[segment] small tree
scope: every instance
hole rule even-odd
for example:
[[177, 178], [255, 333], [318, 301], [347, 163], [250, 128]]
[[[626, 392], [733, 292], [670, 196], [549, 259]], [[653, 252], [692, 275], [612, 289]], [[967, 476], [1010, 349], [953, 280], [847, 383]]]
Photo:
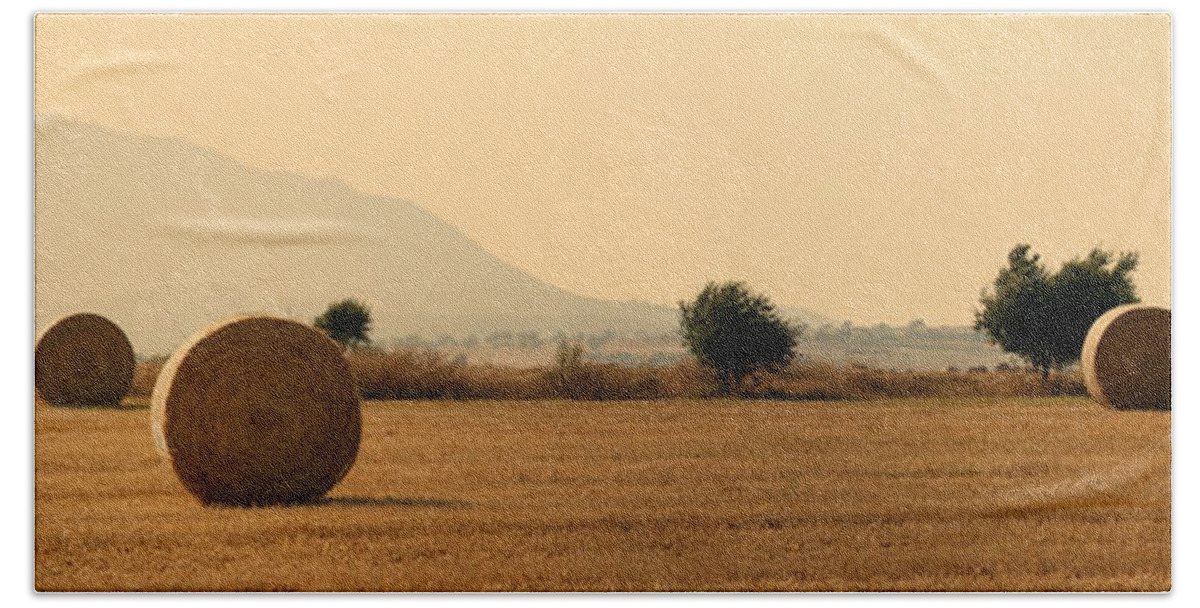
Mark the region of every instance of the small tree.
[[699, 361], [716, 372], [724, 395], [738, 391], [745, 377], [759, 370], [771, 371], [789, 364], [795, 356], [796, 336], [798, 330], [780, 318], [775, 308], [764, 295], [751, 294], [742, 282], [714, 283], [709, 281], [693, 302], [679, 302], [683, 342]]
[[329, 305], [325, 312], [314, 320], [314, 326], [318, 329], [323, 331], [333, 339], [348, 348], [371, 343], [368, 334], [371, 328], [371, 318], [369, 309], [366, 305], [355, 299], [347, 299]]
[[1096, 249], [1083, 259], [1077, 258], [1065, 263], [1058, 273], [1050, 275], [1039, 255], [1031, 253], [1029, 244], [1018, 244], [1008, 254], [1008, 266], [1000, 271], [990, 292], [985, 289], [980, 298], [982, 309], [976, 311], [975, 329], [986, 332], [992, 341], [1008, 352], [1021, 356], [1042, 372], [1043, 382], [1047, 381], [1052, 368], [1059, 369], [1079, 359], [1087, 332], [1096, 319], [1106, 311], [1118, 305], [1138, 302], [1130, 275], [1137, 265], [1137, 254], [1126, 253], [1114, 258], [1112, 254]]
[[550, 381], [555, 393], [572, 398], [580, 398], [581, 391], [577, 388], [583, 367], [582, 359], [584, 352], [583, 346], [577, 343], [570, 343], [564, 339], [559, 342], [556, 353], [555, 362], [549, 373]]

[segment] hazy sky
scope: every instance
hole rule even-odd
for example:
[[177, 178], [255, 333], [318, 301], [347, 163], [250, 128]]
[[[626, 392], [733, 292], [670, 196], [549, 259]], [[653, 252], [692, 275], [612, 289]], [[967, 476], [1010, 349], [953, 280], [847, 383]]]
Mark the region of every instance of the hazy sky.
[[939, 16], [889, 15], [725, 16], [703, 15], [579, 16], [41, 16], [36, 19], [35, 109], [138, 134], [182, 136], [256, 167], [335, 176], [362, 190], [410, 199], [455, 225], [496, 255], [551, 283], [582, 294], [671, 304], [696, 292], [706, 279], [740, 278], [782, 303], [862, 322], [969, 323], [980, 289], [991, 281], [1014, 242], [1028, 241], [1055, 264], [1096, 246], [1140, 251], [1143, 263], [1136, 277], [1144, 301], [1170, 305], [1171, 24], [1167, 15]]

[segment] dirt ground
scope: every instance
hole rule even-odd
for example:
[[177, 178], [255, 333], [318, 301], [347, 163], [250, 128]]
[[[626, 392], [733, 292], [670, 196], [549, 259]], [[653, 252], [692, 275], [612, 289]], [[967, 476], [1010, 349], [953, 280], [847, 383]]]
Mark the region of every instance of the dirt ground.
[[144, 399], [117, 409], [64, 409], [36, 405], [35, 584], [38, 590], [1161, 590], [1171, 586], [1170, 413], [1112, 411], [1083, 399], [951, 399], [854, 402], [690, 401], [618, 402], [364, 402], [364, 436], [357, 463], [346, 478], [318, 505], [254, 509], [210, 508], [190, 497], [153, 449]]

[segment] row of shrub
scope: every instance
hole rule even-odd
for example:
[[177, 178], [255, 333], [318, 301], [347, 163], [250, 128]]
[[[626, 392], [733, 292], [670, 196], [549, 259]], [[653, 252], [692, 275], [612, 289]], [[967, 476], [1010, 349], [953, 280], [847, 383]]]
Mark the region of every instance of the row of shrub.
[[[413, 349], [386, 352], [353, 350], [346, 356], [355, 374], [363, 399], [379, 400], [432, 399], [518, 399], [643, 400], [673, 398], [700, 398], [716, 396], [720, 388], [712, 372], [691, 361], [664, 367], [632, 367], [583, 360], [578, 350], [561, 352], [554, 366], [527, 368], [474, 364], [430, 350]], [[743, 397], [797, 400], [855, 400], [912, 397], [1006, 397], [1087, 394], [1078, 371], [1052, 375], [1050, 382], [1043, 384], [1040, 374], [1003, 372], [914, 372], [808, 362], [795, 364], [777, 373], [751, 377], [742, 388]], [[153, 360], [137, 365], [131, 395], [149, 396], [163, 360]]]
[[809, 363], [791, 367], [777, 374], [765, 377], [752, 391], [758, 396], [766, 398], [816, 400], [903, 398], [908, 397], [1007, 397], [1065, 395], [1083, 396], [1087, 394], [1080, 374], [1074, 371], [1053, 375], [1048, 383], [1043, 383], [1039, 373], [961, 371], [927, 372], [897, 371], [855, 366], [841, 367], [820, 363]]

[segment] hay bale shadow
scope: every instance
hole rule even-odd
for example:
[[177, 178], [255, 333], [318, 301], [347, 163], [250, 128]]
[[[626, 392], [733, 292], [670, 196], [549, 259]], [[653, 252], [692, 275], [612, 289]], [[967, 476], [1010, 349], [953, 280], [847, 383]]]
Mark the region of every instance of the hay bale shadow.
[[325, 497], [308, 504], [315, 506], [347, 506], [392, 507], [443, 509], [465, 509], [475, 507], [474, 502], [462, 500], [411, 497], [382, 496], [378, 497], [368, 496], [351, 496]]
[[90, 409], [105, 410], [128, 411], [146, 410], [150, 409], [149, 403], [132, 403], [124, 401], [120, 403], [100, 404], [93, 404], [73, 405], [68, 407], [76, 409]]
[[96, 410], [129, 411], [148, 410], [150, 406], [148, 401], [125, 399], [118, 403], [88, 403], [55, 405], [35, 397], [35, 407], [52, 408], [63, 410]]
[[426, 509], [466, 509], [475, 507], [474, 501], [428, 498], [389, 496], [367, 496], [349, 495], [347, 496], [323, 497], [307, 500], [260, 502], [226, 502], [214, 501], [201, 503], [206, 507], [220, 509], [308, 508], [319, 507], [362, 507]]

